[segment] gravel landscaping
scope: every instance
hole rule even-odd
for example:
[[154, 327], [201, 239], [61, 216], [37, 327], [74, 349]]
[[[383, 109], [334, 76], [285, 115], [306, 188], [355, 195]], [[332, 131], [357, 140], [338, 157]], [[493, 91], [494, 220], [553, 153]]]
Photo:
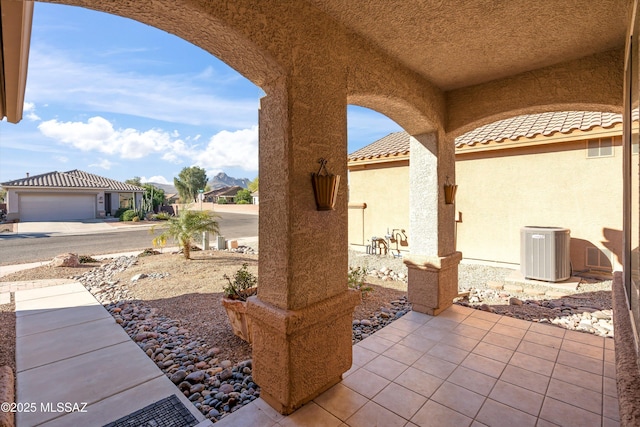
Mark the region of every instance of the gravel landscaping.
[[[177, 254], [165, 254], [139, 257], [123, 257], [99, 263], [83, 264], [80, 268], [60, 267], [41, 267], [4, 276], [0, 281], [13, 281], [71, 277], [82, 283], [105, 307], [130, 336], [206, 417], [217, 420], [258, 398], [260, 390], [252, 378], [251, 347], [233, 334], [220, 302], [225, 274], [231, 276], [246, 262], [253, 273], [257, 273], [258, 255], [248, 248], [241, 248], [240, 252], [217, 251], [192, 252], [193, 259], [188, 261]], [[541, 285], [520, 285], [504, 280], [513, 270], [495, 267], [461, 264], [459, 269], [460, 297], [456, 302], [463, 305], [532, 321], [543, 322], [605, 336], [612, 336], [610, 281], [583, 278], [576, 292], [563, 292], [564, 296], [554, 296], [553, 287]], [[355, 344], [411, 310], [406, 298], [407, 270], [401, 259], [375, 256], [350, 251], [350, 265], [366, 268], [369, 272], [366, 283], [373, 290], [363, 293], [362, 303], [354, 311], [352, 340]], [[7, 364], [15, 369], [14, 350], [16, 336], [3, 333], [0, 339], [0, 365]], [[15, 330], [14, 305], [0, 305], [0, 315], [7, 330]]]

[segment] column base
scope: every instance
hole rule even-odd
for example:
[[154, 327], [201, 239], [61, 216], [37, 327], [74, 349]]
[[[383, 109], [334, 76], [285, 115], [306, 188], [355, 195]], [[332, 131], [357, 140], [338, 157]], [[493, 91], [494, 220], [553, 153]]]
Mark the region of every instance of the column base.
[[264, 302], [257, 297], [253, 297], [248, 300], [247, 314], [251, 317], [253, 328], [253, 379], [261, 388], [261, 397], [281, 414], [289, 414], [340, 381], [343, 373], [350, 369], [352, 364], [352, 314], [355, 307], [360, 301], [360, 293], [356, 291], [346, 291], [338, 295], [299, 310], [285, 310]]
[[458, 265], [462, 258], [461, 252], [455, 252], [443, 257], [432, 257], [410, 256], [405, 258], [404, 262], [408, 268], [408, 299], [414, 311], [432, 315], [438, 315], [453, 304], [453, 300], [458, 294]]

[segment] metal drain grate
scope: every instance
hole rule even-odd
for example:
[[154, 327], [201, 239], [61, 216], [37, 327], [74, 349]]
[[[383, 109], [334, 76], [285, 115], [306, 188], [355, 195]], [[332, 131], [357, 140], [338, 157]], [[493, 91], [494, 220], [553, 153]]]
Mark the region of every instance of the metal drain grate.
[[104, 427], [193, 427], [199, 423], [196, 419], [178, 398], [175, 394], [160, 400], [132, 413], [115, 421], [105, 425]]

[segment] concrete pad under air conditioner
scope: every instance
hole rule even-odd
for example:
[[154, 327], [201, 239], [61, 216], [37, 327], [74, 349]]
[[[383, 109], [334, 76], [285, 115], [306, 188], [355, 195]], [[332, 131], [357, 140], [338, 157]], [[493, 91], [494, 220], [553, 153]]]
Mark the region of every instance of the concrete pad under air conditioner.
[[509, 282], [513, 282], [526, 284], [531, 285], [543, 286], [556, 289], [569, 290], [576, 291], [581, 281], [580, 277], [573, 276], [566, 280], [559, 282], [550, 282], [538, 280], [530, 279], [526, 279], [523, 275], [520, 270], [514, 270], [506, 276], [505, 281]]

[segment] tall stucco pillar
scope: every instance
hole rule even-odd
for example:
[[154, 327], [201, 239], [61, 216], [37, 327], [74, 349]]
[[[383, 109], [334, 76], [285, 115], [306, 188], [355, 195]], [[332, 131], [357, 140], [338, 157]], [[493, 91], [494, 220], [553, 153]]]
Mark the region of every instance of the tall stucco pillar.
[[455, 180], [455, 160], [454, 143], [447, 144], [443, 135], [436, 132], [412, 136], [410, 140], [410, 207], [411, 253], [404, 261], [408, 268], [408, 297], [415, 311], [436, 315], [450, 306], [458, 293], [458, 265], [462, 257], [461, 253], [455, 250], [455, 204], [445, 204], [444, 185], [448, 181], [453, 184]]
[[[343, 89], [333, 83], [312, 77], [304, 81], [291, 78], [268, 89], [268, 95], [261, 100], [260, 121], [260, 208], [259, 229], [260, 251], [258, 296], [250, 299], [247, 309], [253, 324], [253, 377], [261, 388], [261, 397], [282, 414], [290, 413], [339, 381], [352, 364], [351, 331], [352, 313], [360, 298], [359, 294], [347, 289], [348, 258], [347, 239], [346, 97]], [[317, 211], [310, 175], [319, 169], [319, 158], [326, 158], [328, 172], [342, 176], [334, 210]]]

